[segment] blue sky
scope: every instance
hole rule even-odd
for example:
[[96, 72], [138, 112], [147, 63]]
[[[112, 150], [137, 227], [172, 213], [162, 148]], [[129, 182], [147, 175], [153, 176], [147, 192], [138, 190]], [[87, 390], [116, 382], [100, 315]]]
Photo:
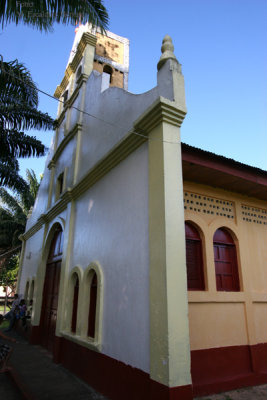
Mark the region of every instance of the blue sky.
[[[267, 37], [267, 0], [171, 0], [167, 1], [151, 0], [106, 0], [105, 4], [109, 12], [110, 20], [109, 30], [130, 39], [130, 60], [129, 91], [139, 93], [149, 90], [156, 84], [157, 63], [161, 54], [160, 49], [163, 37], [168, 34], [172, 37], [176, 56], [181, 64], [185, 80], [186, 98], [188, 113], [181, 129], [182, 141], [189, 144], [265, 170], [267, 169], [267, 96], [267, 53], [266, 49]], [[0, 51], [5, 61], [17, 59], [28, 67], [38, 87], [52, 95], [57, 86], [62, 80], [74, 37], [74, 26], [55, 25], [53, 33], [42, 33], [34, 29], [10, 24], [0, 30]], [[24, 175], [25, 168], [33, 168], [37, 174], [43, 173], [45, 158], [23, 160], [20, 172]], [[40, 94], [40, 109], [56, 118], [57, 101]], [[49, 146], [53, 132], [31, 132]]]

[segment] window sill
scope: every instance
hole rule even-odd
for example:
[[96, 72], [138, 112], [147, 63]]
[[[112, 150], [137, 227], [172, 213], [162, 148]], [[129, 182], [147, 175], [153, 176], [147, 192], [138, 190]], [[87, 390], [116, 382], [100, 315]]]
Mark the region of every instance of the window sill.
[[89, 349], [97, 352], [101, 352], [102, 347], [101, 343], [100, 343], [89, 337], [85, 338], [75, 334], [73, 334], [69, 332], [60, 332], [60, 333], [64, 338], [73, 342]]
[[245, 292], [229, 292], [219, 291], [215, 292], [201, 291], [188, 291], [188, 302], [191, 303], [224, 303], [226, 302], [241, 303], [245, 302], [246, 297], [244, 293]]

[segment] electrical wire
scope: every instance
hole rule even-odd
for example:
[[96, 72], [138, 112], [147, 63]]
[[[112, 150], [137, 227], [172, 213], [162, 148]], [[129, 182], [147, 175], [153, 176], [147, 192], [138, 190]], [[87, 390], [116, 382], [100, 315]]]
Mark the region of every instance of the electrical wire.
[[[78, 108], [78, 107], [72, 105], [68, 107], [71, 109], [74, 109], [86, 115], [96, 119], [100, 121], [110, 125], [116, 128], [119, 128], [125, 130], [125, 128], [117, 124], [114, 124], [101, 118], [94, 115]], [[176, 144], [174, 145], [180, 144], [179, 142], [175, 142], [167, 141], [155, 138], [152, 138], [148, 137], [148, 135], [137, 132], [134, 129], [129, 132], [137, 136], [142, 137], [148, 140], [152, 140], [157, 141], [164, 143], [171, 144]], [[50, 94], [26, 82], [26, 86], [28, 86], [34, 89], [48, 97], [49, 97], [63, 104], [65, 103], [64, 101], [59, 99], [53, 95]], [[2, 70], [3, 72], [25, 84], [25, 82], [14, 74], [7, 72], [9, 71]], [[0, 54], [0, 56], [3, 61], [3, 58]]]

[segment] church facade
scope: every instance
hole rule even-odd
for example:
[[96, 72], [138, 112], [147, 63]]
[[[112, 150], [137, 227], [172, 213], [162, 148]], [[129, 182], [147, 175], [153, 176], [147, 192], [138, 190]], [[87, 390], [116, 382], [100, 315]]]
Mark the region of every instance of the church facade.
[[28, 301], [34, 300], [29, 338], [32, 343], [39, 343], [51, 351], [55, 362], [62, 364], [111, 399], [191, 400], [194, 396], [267, 381], [267, 271], [266, 241], [267, 237], [267, 173], [262, 171], [181, 143], [180, 128], [186, 115], [184, 83], [181, 67], [174, 54], [171, 38], [167, 35], [163, 41], [158, 67], [157, 86], [146, 93], [135, 95], [127, 91], [129, 64], [129, 41], [109, 32], [104, 36], [82, 25], [77, 32], [64, 77], [54, 94], [59, 98], [58, 123], [38, 195], [24, 234], [18, 290]]

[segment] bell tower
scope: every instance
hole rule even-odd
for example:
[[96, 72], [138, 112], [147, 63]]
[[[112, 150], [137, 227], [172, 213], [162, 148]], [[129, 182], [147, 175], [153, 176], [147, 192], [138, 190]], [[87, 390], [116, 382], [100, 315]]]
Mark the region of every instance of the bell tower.
[[96, 44], [94, 62], [93, 69], [101, 73], [103, 72], [110, 75], [110, 87], [114, 86], [126, 89], [128, 89], [129, 58], [129, 40], [125, 38], [121, 37], [110, 32], [106, 32], [106, 35], [102, 35], [99, 31], [95, 33], [97, 39]]
[[[129, 58], [129, 40], [125, 38], [108, 31], [104, 34], [97, 28], [92, 28], [91, 24], [80, 25], [75, 30], [75, 37], [66, 68], [64, 77], [59, 86], [58, 85], [54, 95], [58, 98], [62, 98], [65, 104], [75, 89], [79, 80], [88, 78], [92, 71], [94, 70], [102, 74], [107, 74], [106, 79], [108, 86], [122, 88], [128, 90]], [[59, 113], [62, 112], [60, 107]]]

